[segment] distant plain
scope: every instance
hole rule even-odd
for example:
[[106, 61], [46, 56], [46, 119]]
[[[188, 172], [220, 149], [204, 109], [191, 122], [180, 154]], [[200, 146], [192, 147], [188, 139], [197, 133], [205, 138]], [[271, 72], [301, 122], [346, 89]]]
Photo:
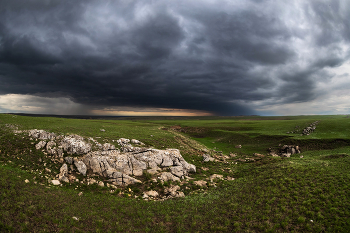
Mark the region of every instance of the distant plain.
[[[0, 231], [7, 232], [87, 232], [262, 232], [350, 232], [350, 119], [348, 115], [327, 115], [270, 117], [256, 116], [222, 117], [139, 117], [88, 119], [25, 116], [10, 114], [0, 114]], [[188, 189], [184, 189], [186, 197], [162, 201], [145, 201], [133, 196], [142, 196], [141, 187], [130, 186], [130, 192], [121, 188], [124, 195], [108, 192], [107, 187], [65, 185], [58, 187], [49, 185], [45, 175], [30, 171], [45, 169], [37, 160], [45, 157], [40, 150], [37, 151], [26, 133], [13, 133], [14, 126], [17, 130], [40, 129], [60, 134], [76, 134], [86, 137], [98, 138], [100, 142], [111, 142], [120, 138], [138, 139], [148, 146], [160, 149], [169, 148], [178, 148], [185, 160], [197, 166], [197, 172], [190, 175], [196, 180], [204, 179], [213, 174], [234, 177], [234, 181], [224, 180], [204, 189], [189, 182]], [[269, 148], [278, 148], [284, 145], [298, 145], [301, 149], [301, 154], [295, 154], [289, 158], [273, 157], [267, 153]], [[203, 163], [203, 151], [228, 156], [227, 163], [221, 161]], [[315, 121], [319, 122], [314, 132], [309, 135], [301, 135], [301, 130]], [[58, 173], [59, 165], [45, 161], [52, 171]], [[256, 159], [254, 152], [265, 156]], [[83, 196], [78, 196], [78, 192], [84, 192]], [[255, 158], [254, 162], [245, 158]], [[239, 144], [243, 148], [235, 148]], [[25, 178], [31, 182], [25, 183]]]

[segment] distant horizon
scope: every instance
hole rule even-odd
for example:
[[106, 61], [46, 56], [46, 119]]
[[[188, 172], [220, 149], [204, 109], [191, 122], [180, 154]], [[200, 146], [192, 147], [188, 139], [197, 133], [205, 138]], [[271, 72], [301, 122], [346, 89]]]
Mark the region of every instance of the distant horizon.
[[17, 113], [13, 112], [11, 113], [0, 113], [1, 114], [17, 115], [24, 116], [32, 116], [53, 117], [72, 118], [76, 117], [89, 119], [87, 118], [124, 118], [153, 117], [158, 117], [162, 118], [171, 117], [185, 118], [187, 117], [192, 118], [201, 117], [205, 118], [206, 117], [210, 118], [211, 117], [255, 117], [253, 116], [260, 117], [277, 117], [298, 116], [323, 116], [342, 115], [346, 116], [350, 114], [320, 114], [298, 115], [242, 115], [222, 116], [218, 115], [204, 116], [176, 116], [166, 115], [168, 116], [156, 115], [151, 116], [149, 115], [140, 115], [136, 116], [128, 115], [90, 115], [68, 114], [48, 114], [26, 113]]

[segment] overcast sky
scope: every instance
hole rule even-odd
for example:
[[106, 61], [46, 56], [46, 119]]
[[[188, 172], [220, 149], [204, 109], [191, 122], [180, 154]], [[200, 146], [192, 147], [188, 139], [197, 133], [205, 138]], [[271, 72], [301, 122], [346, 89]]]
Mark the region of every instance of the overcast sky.
[[0, 0], [0, 112], [17, 112], [63, 114], [170, 115], [251, 115], [345, 114], [350, 112], [350, 49], [350, 0], [313, 1], [249, 0], [208, 1], [190, 0], [115, 1], [79, 0]]

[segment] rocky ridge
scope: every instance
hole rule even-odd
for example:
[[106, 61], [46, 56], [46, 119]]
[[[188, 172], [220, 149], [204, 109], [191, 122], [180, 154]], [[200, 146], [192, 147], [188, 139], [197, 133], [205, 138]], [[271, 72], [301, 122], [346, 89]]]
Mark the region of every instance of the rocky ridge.
[[307, 135], [309, 135], [315, 131], [316, 127], [319, 123], [319, 121], [314, 121], [316, 122], [313, 122], [308, 126], [303, 129], [302, 129], [299, 125], [294, 127], [296, 128], [292, 131], [286, 133], [288, 134], [292, 133], [296, 134], [300, 134], [300, 136]]
[[[111, 185], [118, 186], [126, 186], [130, 184], [141, 183], [138, 177], [142, 176], [145, 172], [156, 176], [160, 182], [170, 181], [180, 181], [196, 170], [195, 165], [187, 163], [181, 155], [179, 150], [173, 149], [160, 150], [151, 148], [143, 147], [145, 145], [140, 140], [121, 138], [116, 141], [121, 148], [117, 148], [113, 145], [109, 143], [100, 144], [95, 139], [91, 138], [85, 139], [78, 135], [59, 135], [41, 130], [34, 129], [28, 131], [28, 135], [34, 140], [38, 141], [35, 146], [38, 150], [40, 149], [62, 163], [59, 174], [56, 175], [57, 181], [51, 181], [57, 184], [61, 182], [73, 183], [78, 181], [74, 175], [74, 172], [82, 174], [84, 176], [98, 176], [102, 178]], [[97, 183], [93, 181], [90, 179], [87, 183]], [[173, 198], [175, 192], [169, 192]], [[181, 196], [184, 194], [179, 192], [177, 196]]]

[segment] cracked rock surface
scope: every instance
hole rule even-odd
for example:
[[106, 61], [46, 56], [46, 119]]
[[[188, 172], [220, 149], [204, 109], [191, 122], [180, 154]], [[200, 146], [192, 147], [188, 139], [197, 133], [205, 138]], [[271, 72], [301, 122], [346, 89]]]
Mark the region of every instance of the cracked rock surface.
[[61, 158], [62, 163], [65, 162], [62, 166], [58, 175], [59, 181], [68, 182], [71, 180], [68, 173], [75, 169], [84, 176], [91, 175], [104, 177], [108, 181], [114, 185], [126, 185], [142, 182], [135, 177], [142, 176], [145, 171], [152, 171], [153, 174], [157, 174], [159, 181], [179, 181], [192, 172], [196, 172], [195, 165], [187, 163], [181, 155], [179, 149], [172, 149], [160, 150], [151, 148], [141, 147], [145, 144], [138, 140], [132, 139], [120, 138], [117, 142], [121, 148], [117, 149], [114, 145], [107, 143], [101, 144], [92, 138], [87, 141], [82, 137], [78, 135], [67, 135], [69, 136], [58, 135], [41, 130], [34, 129], [28, 131], [30, 137], [41, 140], [36, 145], [36, 149], [44, 149], [51, 156]]

